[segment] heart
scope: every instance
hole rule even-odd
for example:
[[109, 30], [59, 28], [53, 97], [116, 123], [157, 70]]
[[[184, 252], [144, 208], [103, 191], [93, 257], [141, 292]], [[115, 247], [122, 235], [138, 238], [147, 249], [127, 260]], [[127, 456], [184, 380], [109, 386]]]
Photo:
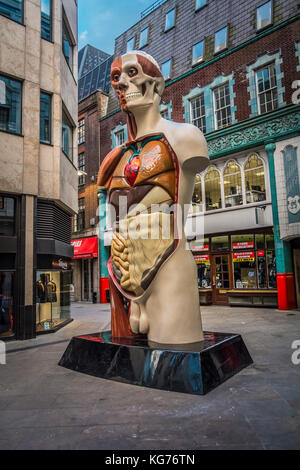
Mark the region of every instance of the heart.
[[124, 169], [124, 172], [126, 180], [130, 185], [131, 186], [133, 186], [137, 177], [140, 167], [140, 159], [137, 155], [132, 158], [132, 156], [129, 161], [126, 165]]

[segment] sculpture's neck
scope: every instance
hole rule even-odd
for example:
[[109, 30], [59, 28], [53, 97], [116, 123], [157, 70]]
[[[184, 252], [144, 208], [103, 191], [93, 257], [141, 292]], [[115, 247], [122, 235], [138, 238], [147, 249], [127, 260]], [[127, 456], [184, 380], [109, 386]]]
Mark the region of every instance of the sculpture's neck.
[[129, 140], [134, 140], [139, 138], [142, 136], [150, 134], [157, 131], [159, 128], [159, 123], [162, 119], [159, 111], [159, 106], [150, 106], [150, 107], [139, 109], [134, 110], [134, 112], [128, 113], [128, 120]]

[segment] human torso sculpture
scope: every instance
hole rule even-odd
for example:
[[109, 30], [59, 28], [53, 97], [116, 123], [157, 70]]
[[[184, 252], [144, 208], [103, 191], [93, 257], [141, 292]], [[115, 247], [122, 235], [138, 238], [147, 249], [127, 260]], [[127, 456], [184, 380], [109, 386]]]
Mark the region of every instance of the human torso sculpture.
[[[164, 88], [164, 81], [158, 65], [152, 57], [140, 51], [135, 51], [116, 58], [111, 67], [111, 82], [119, 98], [122, 110], [127, 113], [128, 141], [123, 145], [114, 149], [106, 156], [99, 170], [98, 185], [107, 188], [109, 201], [116, 211], [116, 224], [108, 266], [110, 277], [112, 320], [112, 336], [128, 336], [134, 334], [146, 334], [149, 341], [171, 344], [193, 343], [203, 340], [196, 267], [192, 254], [188, 249], [183, 230], [186, 214], [183, 206], [191, 204], [195, 175], [208, 165], [208, 155], [206, 142], [200, 130], [192, 125], [171, 122], [162, 118], [159, 111], [159, 104]], [[127, 202], [125, 210], [122, 204], [125, 196]], [[130, 301], [129, 311], [125, 307], [126, 301]]]

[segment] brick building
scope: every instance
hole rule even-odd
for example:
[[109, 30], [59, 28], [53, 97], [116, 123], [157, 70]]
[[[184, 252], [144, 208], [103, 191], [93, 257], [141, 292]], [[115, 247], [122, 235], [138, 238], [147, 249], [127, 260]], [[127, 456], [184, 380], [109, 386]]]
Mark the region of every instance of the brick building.
[[[208, 142], [211, 165], [201, 174], [197, 174], [191, 212], [188, 218], [186, 229], [198, 268], [200, 301], [207, 303], [238, 305], [265, 305], [288, 309], [296, 307], [296, 296], [299, 306], [300, 250], [300, 206], [299, 171], [300, 167], [299, 144], [300, 114], [296, 88], [300, 67], [300, 46], [299, 9], [297, 1], [229, 0], [220, 3], [215, 0], [192, 0], [184, 2], [169, 0], [157, 2], [143, 14], [141, 20], [117, 38], [115, 44], [115, 57], [137, 48], [151, 54], [158, 62], [167, 83], [161, 105], [161, 112], [165, 118], [180, 122], [190, 122], [201, 128]], [[126, 120], [111, 92], [106, 115], [100, 121], [101, 161], [114, 146], [122, 144], [127, 138]], [[196, 219], [204, 219], [204, 233], [193, 233], [193, 226]]]

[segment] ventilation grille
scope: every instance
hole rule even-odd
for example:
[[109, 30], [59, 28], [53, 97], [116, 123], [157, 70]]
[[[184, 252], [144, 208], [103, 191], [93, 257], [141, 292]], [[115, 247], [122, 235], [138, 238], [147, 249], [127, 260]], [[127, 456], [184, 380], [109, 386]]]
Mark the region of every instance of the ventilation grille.
[[46, 239], [53, 239], [69, 244], [71, 243], [71, 215], [70, 215], [52, 202], [46, 201], [42, 201], [38, 200], [37, 205], [37, 238]]

